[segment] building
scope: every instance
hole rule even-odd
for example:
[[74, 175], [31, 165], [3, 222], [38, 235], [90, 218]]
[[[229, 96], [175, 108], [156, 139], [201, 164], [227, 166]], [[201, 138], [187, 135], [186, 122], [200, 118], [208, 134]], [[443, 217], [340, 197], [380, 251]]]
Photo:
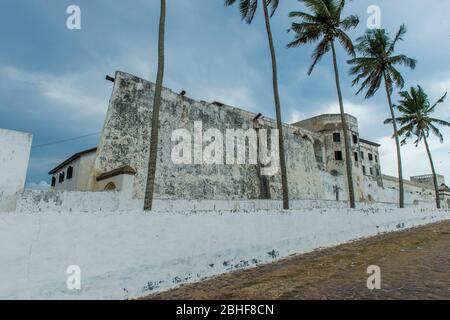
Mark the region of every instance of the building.
[[[416, 182], [429, 185], [434, 186], [433, 174], [428, 174], [426, 175], [414, 176], [410, 177], [410, 180]], [[437, 174], [436, 173], [438, 187], [439, 185], [440, 187], [443, 183], [445, 186], [445, 177], [441, 175]]]
[[[276, 128], [276, 122], [272, 119], [218, 102], [195, 101], [185, 96], [163, 88], [160, 116], [160, 135], [157, 169], [155, 181], [155, 198], [162, 200], [223, 200], [282, 199], [280, 175], [266, 176], [260, 172], [272, 164], [251, 163], [245, 156], [250, 157], [249, 143], [252, 138], [251, 129], [260, 132]], [[146, 185], [151, 126], [152, 104], [155, 84], [126, 73], [117, 72], [102, 133], [97, 148], [73, 156], [51, 171], [56, 189], [101, 191], [106, 190], [129, 190], [134, 199], [143, 199]], [[325, 114], [292, 124], [284, 124], [285, 146], [290, 200], [348, 201], [343, 133], [340, 114]], [[346, 114], [350, 132], [351, 157], [356, 201], [363, 203], [379, 203], [398, 204], [398, 179], [381, 174], [379, 149], [380, 145], [360, 137], [357, 118]], [[229, 130], [246, 132], [241, 151], [247, 160], [244, 164], [228, 163], [228, 155], [220, 153], [217, 164], [206, 163], [203, 154], [196, 155], [196, 133], [200, 132], [200, 152], [205, 152], [206, 146], [214, 141], [224, 150], [228, 150], [228, 139], [221, 135]], [[434, 206], [433, 188], [429, 184], [406, 180], [405, 204], [413, 206]], [[173, 162], [174, 145], [180, 142], [173, 138], [174, 132], [181, 129], [189, 135], [188, 145], [195, 151], [186, 158], [187, 162], [182, 164]], [[68, 167], [72, 167], [73, 182], [67, 183]], [[233, 136], [232, 145], [233, 160], [235, 149], [239, 152], [239, 140], [235, 144]], [[204, 134], [211, 128], [216, 134], [208, 140]]]
[[51, 187], [57, 190], [80, 191], [85, 191], [89, 190], [89, 176], [93, 166], [96, 157], [96, 153], [97, 147], [79, 152], [70, 157], [51, 170], [48, 174], [52, 176]]
[[33, 135], [32, 134], [9, 130], [0, 129], [0, 212], [4, 212], [15, 211], [18, 195], [23, 191], [27, 172], [31, 147]]

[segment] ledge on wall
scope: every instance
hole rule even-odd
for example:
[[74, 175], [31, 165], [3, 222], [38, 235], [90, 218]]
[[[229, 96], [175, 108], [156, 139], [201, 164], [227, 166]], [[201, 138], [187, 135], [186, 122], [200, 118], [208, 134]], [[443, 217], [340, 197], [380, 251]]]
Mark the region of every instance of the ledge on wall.
[[135, 169], [128, 165], [126, 165], [119, 168], [103, 173], [98, 176], [97, 175], [96, 181], [100, 181], [105, 180], [112, 177], [124, 174], [129, 175], [134, 175], [138, 172]]

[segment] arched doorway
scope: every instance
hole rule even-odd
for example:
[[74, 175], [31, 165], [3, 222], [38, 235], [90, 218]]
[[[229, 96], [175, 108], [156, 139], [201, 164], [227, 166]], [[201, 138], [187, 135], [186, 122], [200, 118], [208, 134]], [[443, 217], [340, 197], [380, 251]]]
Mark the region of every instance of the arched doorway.
[[107, 184], [104, 189], [106, 191], [115, 191], [116, 189], [116, 184], [115, 186], [114, 182], [111, 182]]

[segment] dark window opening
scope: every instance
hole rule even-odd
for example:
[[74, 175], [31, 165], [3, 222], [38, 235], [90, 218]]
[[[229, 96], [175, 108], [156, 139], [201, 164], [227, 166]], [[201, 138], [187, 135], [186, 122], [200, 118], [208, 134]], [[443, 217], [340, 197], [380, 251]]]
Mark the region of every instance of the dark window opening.
[[364, 152], [362, 151], [361, 150], [360, 155], [361, 159], [364, 160]]
[[373, 156], [370, 152], [368, 155], [369, 161], [372, 161], [373, 160]]
[[355, 144], [359, 143], [358, 142], [358, 138], [357, 135], [353, 134], [352, 137], [354, 145]]
[[378, 163], [378, 157], [379, 156], [375, 155], [375, 162]]
[[366, 175], [366, 167], [364, 166], [362, 166], [363, 174]]
[[380, 176], [380, 170], [378, 169], [376, 169], [376, 172], [377, 176]]
[[335, 160], [343, 160], [343, 158], [342, 151], [335, 151]]
[[72, 179], [73, 175], [73, 167], [71, 166], [69, 166], [67, 170], [67, 180], [68, 180]]
[[56, 177], [53, 176], [52, 178], [51, 185], [53, 187], [55, 187], [56, 183]]
[[65, 173], [63, 172], [59, 174], [59, 183], [62, 183], [63, 182], [65, 177]]
[[356, 152], [354, 152], [354, 156], [355, 162], [358, 162], [358, 153]]
[[341, 133], [333, 133], [333, 142], [339, 142], [341, 141], [340, 134]]
[[373, 169], [374, 168], [370, 167], [370, 175], [373, 175]]

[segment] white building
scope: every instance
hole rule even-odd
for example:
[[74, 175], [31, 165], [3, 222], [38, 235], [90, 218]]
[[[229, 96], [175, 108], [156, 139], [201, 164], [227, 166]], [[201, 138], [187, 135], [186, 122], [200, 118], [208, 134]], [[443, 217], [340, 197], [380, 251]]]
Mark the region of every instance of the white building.
[[25, 183], [29, 160], [32, 138], [32, 134], [15, 131], [0, 129], [0, 212], [14, 211], [16, 207], [17, 196], [23, 191]]
[[51, 170], [48, 174], [52, 176], [51, 187], [57, 190], [80, 191], [85, 191], [89, 190], [89, 176], [93, 166], [96, 157], [96, 153], [97, 147], [78, 152], [67, 159]]

